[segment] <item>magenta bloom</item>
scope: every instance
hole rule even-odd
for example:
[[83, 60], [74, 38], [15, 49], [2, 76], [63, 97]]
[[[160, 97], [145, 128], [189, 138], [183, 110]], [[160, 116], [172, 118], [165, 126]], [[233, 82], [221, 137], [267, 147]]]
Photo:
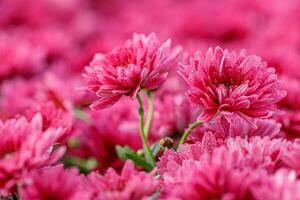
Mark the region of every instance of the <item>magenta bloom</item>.
[[123, 46], [115, 48], [110, 52], [106, 54], [96, 54], [93, 60], [87, 68], [86, 66], [86, 72], [84, 75], [87, 81], [87, 90], [96, 94], [100, 98], [90, 106], [92, 109], [97, 110], [105, 108], [110, 106], [117, 102], [123, 95], [128, 95], [132, 98], [135, 98], [140, 89], [144, 89], [153, 90], [158, 88], [167, 78], [169, 68], [175, 66], [181, 49], [178, 47], [172, 50], [170, 46], [172, 41], [168, 40], [161, 44], [153, 33], [148, 36], [140, 34], [134, 34], [132, 40], [128, 40]]
[[276, 122], [275, 120], [269, 119], [251, 119], [251, 123], [255, 125], [255, 128], [241, 118], [234, 115], [229, 117], [220, 116], [215, 119], [213, 124], [208, 123], [204, 123], [204, 124], [193, 131], [188, 140], [189, 143], [194, 143], [203, 140], [203, 137], [208, 133], [213, 134], [219, 144], [224, 142], [229, 138], [241, 137], [242, 138], [251, 138], [257, 136], [264, 137], [269, 136], [267, 137], [273, 138], [279, 135], [281, 124]]
[[249, 122], [249, 117], [258, 118], [264, 118], [268, 117], [273, 113], [277, 111], [273, 108], [274, 104], [280, 100], [286, 95], [285, 91], [281, 90], [281, 81], [278, 80], [274, 68], [268, 68], [266, 62], [262, 61], [260, 57], [253, 55], [248, 56], [244, 50], [238, 55], [234, 52], [230, 52], [226, 50], [223, 51], [220, 47], [216, 47], [214, 51], [210, 48], [204, 57], [199, 51], [190, 60], [190, 64], [180, 67], [179, 72], [189, 85], [190, 89], [187, 94], [191, 103], [199, 107], [203, 110], [197, 120], [208, 121], [219, 113], [227, 114], [228, 113], [236, 113]]
[[[216, 149], [210, 154], [204, 153], [199, 160], [194, 160], [187, 157], [183, 159], [182, 164], [178, 167], [174, 166], [171, 159], [167, 165], [169, 169], [172, 173], [170, 174], [169, 172], [162, 174], [163, 182], [161, 190], [161, 199], [175, 200], [204, 199], [247, 199], [251, 197], [250, 186], [256, 181], [256, 177], [252, 175], [256, 171], [245, 168], [246, 164], [243, 158], [243, 155], [236, 151], [228, 151], [225, 147]], [[176, 172], [172, 172], [176, 168]]]
[[26, 200], [41, 199], [70, 200], [81, 200], [85, 199], [88, 200], [90, 193], [84, 189], [83, 184], [84, 176], [79, 175], [79, 171], [75, 168], [64, 170], [63, 166], [59, 165], [54, 167], [44, 168], [39, 170], [35, 170], [29, 173], [24, 179], [24, 183], [21, 189], [21, 195], [22, 199]]
[[287, 92], [287, 96], [281, 101], [278, 104], [279, 109], [283, 110], [284, 114], [277, 117], [277, 119], [281, 124], [282, 122], [282, 131], [287, 138], [296, 138], [300, 136], [300, 95], [299, 91], [300, 85], [300, 81], [297, 79], [295, 79], [284, 76], [283, 78], [284, 88], [285, 88]]
[[260, 177], [260, 181], [257, 182], [252, 188], [252, 192], [256, 200], [264, 200], [268, 199], [277, 200], [300, 200], [300, 182], [295, 171], [291, 171], [284, 169], [282, 169], [277, 171], [274, 175], [269, 176], [265, 174], [264, 174]]
[[214, 142], [212, 137], [211, 144], [207, 143], [186, 144], [181, 146], [180, 151], [166, 150], [158, 163], [158, 172], [162, 178], [161, 187], [161, 199], [178, 199], [182, 200], [189, 199], [253, 199], [253, 195], [251, 191], [252, 185], [256, 183], [259, 179], [259, 172], [263, 171], [267, 173], [274, 173], [280, 167], [281, 159], [280, 155], [285, 145], [284, 141], [275, 139], [271, 140], [268, 138], [253, 137], [250, 141], [240, 138], [228, 140], [221, 147], [213, 146]]
[[282, 157], [283, 162], [290, 168], [296, 170], [298, 173], [299, 175], [300, 171], [300, 139], [297, 139], [292, 142], [289, 142], [286, 146], [286, 147], [283, 152], [281, 157]]
[[[44, 130], [50, 127], [62, 127], [70, 129], [74, 118], [73, 109], [73, 102], [71, 101], [70, 92], [75, 88], [67, 89], [61, 79], [56, 75], [52, 73], [45, 73], [44, 75], [28, 80], [17, 78], [4, 82], [0, 88], [1, 92], [0, 105], [0, 114], [2, 118], [8, 119], [20, 115], [24, 116], [28, 119], [31, 120], [36, 113], [40, 113], [43, 118], [43, 128]], [[18, 96], [18, 98], [14, 97]]]
[[124, 166], [122, 171], [120, 175], [117, 174], [116, 171], [110, 168], [105, 174], [106, 175], [102, 176], [94, 172], [91, 173], [88, 177], [88, 183], [90, 186], [90, 190], [92, 191], [93, 197], [92, 199], [103, 200], [118, 200], [122, 199], [127, 200], [138, 200], [145, 199], [155, 193], [158, 187], [158, 181], [154, 179], [154, 171], [149, 174], [145, 172], [135, 170], [134, 165], [131, 161], [127, 161]]
[[53, 164], [60, 159], [64, 152], [64, 148], [59, 148], [53, 151], [53, 146], [65, 131], [61, 128], [50, 128], [44, 131], [42, 130], [43, 124], [42, 118], [40, 114], [37, 114], [30, 123], [24, 118], [16, 119], [12, 119], [4, 122], [0, 121], [0, 133], [1, 137], [0, 144], [0, 192], [10, 192], [20, 178], [21, 175], [29, 170], [39, 168]]
[[184, 128], [188, 126], [189, 122], [193, 120], [191, 107], [188, 101], [183, 94], [165, 94], [161, 97], [157, 95], [154, 101], [154, 111], [151, 126], [150, 135], [150, 139], [154, 141], [173, 134], [179, 132], [183, 132]]
[[28, 38], [28, 32], [16, 31], [9, 32], [2, 32], [0, 35], [0, 61], [1, 59], [0, 68], [0, 79], [5, 78], [17, 75], [21, 75], [30, 76], [40, 70], [45, 66], [44, 60], [45, 58], [45, 52], [36, 45], [35, 45], [33, 41]]

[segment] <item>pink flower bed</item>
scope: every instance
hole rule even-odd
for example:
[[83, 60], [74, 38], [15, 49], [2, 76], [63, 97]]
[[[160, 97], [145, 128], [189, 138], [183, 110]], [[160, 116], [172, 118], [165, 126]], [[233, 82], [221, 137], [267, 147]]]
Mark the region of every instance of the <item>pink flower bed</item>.
[[1, 0], [0, 8], [0, 199], [21, 200], [206, 200], [300, 200], [300, 0], [250, 0], [242, 1], [226, 0], [150, 1], [98, 0]]

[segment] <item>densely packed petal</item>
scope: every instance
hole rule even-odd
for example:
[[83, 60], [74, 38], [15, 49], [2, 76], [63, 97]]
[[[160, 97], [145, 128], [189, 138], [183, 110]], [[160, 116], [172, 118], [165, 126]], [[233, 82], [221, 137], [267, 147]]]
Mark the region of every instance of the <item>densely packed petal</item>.
[[91, 108], [97, 110], [111, 106], [119, 100], [123, 95], [127, 95], [134, 99], [139, 91], [139, 90], [144, 89], [153, 90], [158, 88], [166, 79], [170, 68], [175, 66], [180, 52], [180, 48], [170, 49], [171, 41], [169, 40], [161, 44], [157, 39], [155, 34], [151, 34], [148, 36], [141, 34], [134, 34], [132, 40], [128, 40], [123, 46], [114, 49], [110, 52], [106, 54], [96, 54], [93, 60], [87, 68], [84, 76], [87, 80], [87, 90], [96, 94], [99, 99], [91, 105]]
[[189, 65], [182, 65], [179, 72], [189, 85], [190, 89], [187, 94], [189, 101], [203, 110], [198, 119], [201, 121], [207, 121], [211, 119], [219, 113], [225, 114], [228, 113], [235, 113], [239, 115], [247, 121], [249, 117], [254, 118], [265, 118], [277, 111], [273, 107], [275, 103], [282, 99], [287, 94], [281, 87], [281, 82], [278, 80], [274, 69], [267, 67], [267, 63], [263, 61], [260, 57], [253, 55], [248, 56], [244, 50], [238, 54], [227, 50], [223, 50], [218, 46], [214, 50], [210, 48], [205, 55], [199, 52], [195, 53], [195, 56], [191, 58]]
[[20, 189], [21, 196], [23, 200], [42, 199], [49, 199], [64, 200], [62, 199], [71, 200], [75, 200], [90, 199], [90, 193], [86, 190], [84, 188], [83, 184], [84, 176], [80, 175], [78, 170], [74, 168], [66, 170], [62, 166], [58, 165], [60, 166], [49, 167], [32, 171], [27, 175]]
[[255, 127], [251, 126], [251, 125], [241, 118], [237, 116], [223, 117], [225, 116], [220, 116], [215, 119], [213, 123], [206, 123], [202, 126], [199, 127], [193, 131], [190, 137], [188, 143], [192, 143], [203, 140], [203, 138], [206, 135], [213, 134], [215, 137], [218, 144], [221, 144], [229, 138], [241, 137], [244, 138], [251, 138], [256, 136], [265, 137], [267, 136], [271, 138], [279, 137], [280, 130], [281, 128], [281, 124], [272, 119], [251, 119], [251, 123], [255, 125]]
[[90, 185], [93, 197], [93, 199], [102, 200], [116, 200], [120, 199], [129, 200], [135, 200], [146, 199], [155, 193], [158, 185], [158, 181], [154, 179], [154, 172], [148, 174], [145, 172], [140, 172], [135, 169], [132, 162], [128, 161], [124, 166], [120, 175], [116, 171], [112, 169], [108, 169], [104, 176], [99, 175], [94, 172], [87, 177], [88, 181], [88, 185]]
[[223, 199], [255, 199], [251, 189], [259, 179], [261, 171], [265, 173], [272, 173], [281, 167], [281, 153], [285, 145], [285, 141], [279, 140], [271, 140], [267, 138], [262, 139], [257, 137], [249, 141], [241, 138], [228, 140], [224, 146], [216, 147], [218, 146], [211, 147], [206, 143], [199, 143], [183, 146], [178, 153], [171, 150], [166, 151], [158, 163], [158, 172], [162, 178], [161, 182], [161, 199], [212, 199], [216, 198]]
[[54, 146], [57, 142], [64, 132], [63, 128], [50, 128], [43, 131], [43, 123], [41, 115], [37, 114], [30, 122], [22, 116], [20, 119], [13, 119], [6, 121], [0, 121], [0, 132], [1, 136], [0, 149], [0, 179], [1, 191], [6, 192], [11, 191], [18, 182], [23, 174], [32, 169], [36, 169], [53, 164], [59, 160], [65, 151], [63, 147], [54, 150]]

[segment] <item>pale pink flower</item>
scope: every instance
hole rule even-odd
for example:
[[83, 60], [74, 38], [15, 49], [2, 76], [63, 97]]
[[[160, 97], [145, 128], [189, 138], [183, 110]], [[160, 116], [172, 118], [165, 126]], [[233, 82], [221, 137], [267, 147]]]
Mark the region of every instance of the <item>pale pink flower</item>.
[[188, 101], [183, 94], [169, 94], [165, 93], [164, 95], [154, 97], [154, 111], [151, 125], [150, 134], [151, 139], [157, 140], [167, 136], [173, 135], [174, 133], [183, 132], [188, 125], [194, 118], [192, 112], [193, 111]]
[[[181, 166], [178, 167], [176, 172], [173, 177], [169, 177], [168, 174], [162, 174], [161, 176], [163, 180], [161, 191], [161, 199], [187, 200], [192, 199], [251, 199], [250, 187], [256, 180], [252, 173], [256, 172], [247, 168], [242, 154], [237, 151], [229, 151], [223, 147], [214, 150], [211, 155], [206, 153], [198, 160], [187, 158], [183, 160]], [[172, 165], [171, 161], [168, 165]]]
[[[177, 173], [177, 171], [182, 164], [184, 160], [192, 159], [195, 160], [200, 160], [203, 154], [211, 150], [211, 148], [208, 149], [206, 146], [200, 143], [195, 143], [197, 144], [191, 144], [181, 145], [180, 147], [180, 151], [178, 154], [175, 150], [171, 149], [164, 151], [163, 155], [160, 158], [158, 163], [157, 161], [157, 168], [158, 174], [160, 174], [164, 180], [164, 181], [173, 182]], [[215, 149], [215, 146], [211, 147]]]
[[234, 139], [232, 138], [228, 139], [225, 144], [229, 151], [239, 151], [243, 155], [244, 159], [248, 166], [254, 169], [259, 168], [267, 170], [270, 174], [274, 172], [281, 167], [285, 166], [282, 160], [282, 157], [288, 144], [286, 140], [280, 139], [271, 139], [267, 137], [262, 138], [257, 136], [249, 139], [250, 140], [243, 139], [238, 137]]
[[9, 77], [19, 75], [29, 76], [37, 72], [42, 69], [45, 65], [44, 60], [45, 54], [41, 48], [36, 45], [30, 40], [26, 39], [26, 32], [20, 31], [13, 32], [7, 32], [6, 34], [0, 33], [0, 61], [1, 59], [0, 66], [0, 79]]
[[250, 123], [249, 117], [256, 118], [264, 118], [269, 117], [274, 113], [279, 112], [273, 108], [274, 104], [280, 100], [286, 95], [285, 91], [281, 89], [281, 81], [278, 80], [274, 68], [268, 68], [266, 63], [260, 57], [253, 55], [248, 56], [244, 50], [238, 54], [224, 50], [217, 46], [214, 51], [210, 48], [204, 57], [199, 51], [190, 59], [190, 64], [180, 67], [179, 72], [189, 85], [190, 89], [187, 94], [190, 102], [203, 110], [197, 120], [208, 121], [219, 113], [226, 114], [231, 113], [235, 113], [239, 115], [244, 119]]
[[20, 190], [21, 198], [25, 200], [42, 199], [68, 200], [81, 200], [90, 198], [90, 194], [88, 190], [85, 190], [83, 185], [85, 176], [80, 175], [78, 169], [74, 168], [69, 169], [65, 170], [62, 165], [51, 167], [46, 167], [42, 169], [34, 170], [27, 174], [24, 178], [23, 183]]
[[256, 127], [251, 126], [251, 125], [238, 116], [232, 115], [229, 117], [219, 116], [211, 123], [205, 123], [201, 126], [197, 128], [193, 131], [188, 139], [188, 143], [192, 143], [203, 140], [202, 139], [205, 135], [205, 133], [209, 132], [213, 134], [218, 142], [219, 143], [223, 143], [227, 139], [231, 137], [236, 137], [249, 138], [257, 136], [265, 137], [266, 136], [273, 138], [279, 135], [281, 124], [272, 119], [250, 119], [252, 124], [254, 124]]
[[300, 172], [300, 139], [297, 139], [292, 142], [289, 142], [286, 146], [286, 147], [283, 152], [281, 157], [282, 157], [283, 162], [290, 168], [296, 170], [299, 174]]
[[300, 81], [297, 79], [290, 78], [286, 76], [283, 77], [284, 83], [284, 87], [287, 91], [287, 95], [283, 100], [278, 103], [278, 108], [285, 112], [284, 113], [284, 114], [279, 116], [276, 118], [282, 125], [282, 132], [284, 136], [291, 139], [296, 138], [300, 136], [300, 95], [298, 91], [300, 87]]
[[63, 147], [53, 150], [53, 145], [57, 143], [58, 140], [65, 131], [61, 128], [49, 128], [44, 131], [42, 130], [43, 126], [42, 116], [38, 114], [29, 122], [23, 116], [19, 119], [13, 119], [6, 121], [0, 121], [0, 133], [1, 137], [0, 144], [0, 192], [9, 192], [19, 180], [22, 174], [27, 172], [28, 170], [35, 169], [50, 165], [58, 161], [65, 151]]
[[154, 179], [154, 171], [149, 174], [145, 172], [141, 171], [140, 172], [135, 169], [134, 165], [131, 161], [127, 161], [124, 166], [122, 171], [120, 175], [112, 168], [108, 169], [106, 173], [102, 176], [94, 172], [91, 173], [88, 177], [88, 183], [90, 190], [93, 194], [92, 199], [101, 200], [120, 200], [118, 199], [127, 200], [135, 200], [146, 199], [150, 196], [154, 194], [158, 188], [158, 181]]
[[[41, 77], [28, 80], [18, 78], [6, 81], [1, 85], [0, 110], [1, 117], [8, 119], [17, 116], [26, 116], [27, 119], [31, 120], [36, 113], [42, 114], [43, 118], [43, 129], [47, 129], [49, 127], [62, 127], [70, 129], [73, 122], [74, 115], [73, 112], [73, 106], [69, 92], [64, 85], [64, 82], [55, 75], [51, 73], [45, 73], [45, 75]], [[15, 98], [16, 94], [19, 98]]]
[[281, 167], [281, 154], [285, 145], [285, 141], [275, 139], [271, 140], [268, 138], [253, 137], [250, 141], [240, 138], [232, 139], [227, 140], [224, 144], [218, 147], [215, 142], [214, 135], [210, 134], [211, 138], [210, 143], [206, 143], [186, 144], [181, 146], [179, 152], [172, 150], [166, 150], [157, 165], [158, 167], [158, 172], [161, 178], [161, 199], [195, 199], [199, 198], [242, 199], [253, 199], [251, 192], [251, 187], [260, 177], [255, 175], [259, 171], [265, 171], [269, 173], [274, 173], [277, 169]]
[[117, 102], [123, 95], [127, 95], [134, 99], [141, 89], [155, 90], [166, 80], [168, 74], [169, 68], [175, 66], [180, 52], [180, 48], [171, 49], [171, 41], [169, 40], [162, 44], [156, 38], [155, 34], [151, 34], [147, 36], [140, 34], [134, 34], [132, 40], [128, 40], [123, 46], [115, 48], [110, 52], [106, 54], [96, 54], [93, 60], [87, 68], [86, 66], [86, 72], [84, 75], [87, 81], [86, 89], [96, 94], [100, 98], [90, 106], [92, 109], [97, 110], [105, 108], [110, 106]]
[[277, 200], [300, 200], [300, 182], [295, 171], [290, 171], [286, 169], [282, 169], [277, 171], [274, 175], [261, 174], [260, 177], [259, 181], [254, 185], [253, 186], [251, 190], [256, 200], [264, 200], [268, 199]]

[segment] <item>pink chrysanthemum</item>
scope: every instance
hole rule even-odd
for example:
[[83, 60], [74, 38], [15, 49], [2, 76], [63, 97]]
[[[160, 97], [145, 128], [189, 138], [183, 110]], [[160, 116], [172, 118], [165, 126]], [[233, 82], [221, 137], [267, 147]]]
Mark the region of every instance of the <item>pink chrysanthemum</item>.
[[218, 143], [223, 143], [227, 139], [231, 137], [236, 137], [249, 138], [257, 136], [263, 137], [267, 136], [271, 138], [278, 136], [281, 127], [281, 123], [276, 123], [276, 121], [271, 119], [251, 119], [252, 124], [254, 124], [257, 128], [252, 127], [249, 123], [237, 116], [232, 116], [228, 117], [220, 116], [215, 119], [213, 124], [208, 123], [204, 123], [204, 124], [193, 131], [188, 140], [189, 143], [194, 143], [202, 140], [205, 134], [209, 132], [214, 135]]
[[145, 199], [155, 193], [158, 187], [158, 181], [154, 179], [154, 171], [149, 174], [145, 172], [135, 170], [134, 165], [131, 161], [127, 161], [124, 166], [122, 171], [120, 175], [117, 174], [116, 171], [110, 168], [105, 174], [106, 175], [102, 176], [94, 172], [91, 173], [88, 177], [88, 184], [90, 185], [90, 189], [93, 195], [92, 199], [103, 200], [117, 200], [121, 199], [128, 200], [138, 200]]
[[90, 106], [92, 109], [97, 110], [105, 108], [110, 106], [117, 102], [123, 95], [128, 95], [132, 98], [135, 98], [140, 89], [144, 89], [153, 90], [158, 88], [167, 78], [169, 68], [175, 65], [179, 55], [181, 48], [178, 47], [172, 50], [171, 47], [171, 41], [169, 40], [162, 44], [156, 38], [155, 34], [151, 34], [147, 36], [140, 34], [134, 34], [132, 40], [127, 41], [124, 46], [118, 47], [106, 54], [96, 54], [93, 60], [87, 68], [86, 66], [86, 72], [84, 75], [87, 81], [87, 90], [96, 94], [100, 98]]
[[247, 166], [254, 169], [258, 168], [267, 170], [268, 172], [272, 173], [283, 166], [282, 159], [282, 155], [284, 152], [287, 145], [287, 141], [280, 139], [271, 139], [268, 137], [260, 138], [262, 137], [253, 137], [249, 140], [243, 139], [238, 137], [234, 139], [232, 138], [227, 140], [225, 144], [229, 151], [239, 151], [243, 155], [244, 159], [247, 164]]
[[249, 117], [262, 118], [268, 117], [273, 113], [277, 111], [272, 106], [286, 95], [285, 91], [281, 90], [281, 81], [278, 80], [274, 68], [268, 68], [266, 62], [262, 61], [260, 57], [253, 55], [248, 56], [245, 51], [241, 51], [238, 56], [235, 52], [230, 52], [226, 50], [223, 51], [220, 47], [216, 47], [214, 51], [210, 48], [204, 57], [200, 52], [196, 53], [194, 57], [190, 59], [190, 64], [180, 67], [179, 72], [189, 85], [190, 89], [187, 94], [189, 101], [203, 110], [197, 120], [208, 121], [219, 113], [236, 113], [249, 122]]
[[42, 49], [39, 48], [38, 45], [34, 45], [32, 41], [27, 38], [26, 32], [20, 31], [15, 31], [13, 32], [7, 32], [6, 34], [2, 34], [5, 32], [1, 32], [0, 37], [0, 42], [1, 40], [0, 47], [0, 77], [1, 79], [17, 75], [29, 76], [36, 72], [40, 70], [45, 66], [44, 59], [45, 55]]
[[194, 119], [193, 116], [191, 107], [188, 101], [183, 94], [165, 94], [161, 97], [157, 96], [154, 102], [154, 107], [153, 120], [151, 124], [150, 136], [154, 136], [153, 139], [159, 139], [173, 134], [179, 132], [183, 132], [184, 128], [188, 126], [189, 122], [190, 122]]
[[75, 168], [64, 170], [63, 166], [59, 165], [58, 166], [46, 168], [35, 170], [26, 175], [20, 191], [22, 199], [27, 200], [40, 199], [71, 200], [81, 200], [85, 199], [86, 200], [90, 198], [90, 194], [88, 190], [85, 190], [83, 185], [84, 181], [84, 177], [80, 175], [77, 169]]
[[63, 147], [56, 149], [58, 150], [53, 151], [53, 146], [65, 131], [61, 128], [50, 128], [44, 131], [42, 130], [43, 124], [41, 115], [37, 113], [30, 123], [24, 118], [17, 119], [12, 119], [4, 122], [0, 121], [0, 133], [1, 137], [0, 144], [0, 192], [9, 192], [15, 185], [20, 178], [21, 174], [29, 170], [34, 169], [53, 164], [63, 155], [64, 151]]
[[300, 135], [300, 94], [298, 90], [299, 90], [300, 86], [300, 81], [297, 79], [295, 79], [284, 76], [283, 79], [284, 87], [287, 91], [287, 95], [283, 100], [278, 103], [278, 108], [284, 111], [284, 114], [277, 117], [277, 119], [281, 124], [282, 122], [282, 131], [285, 137], [290, 138], [290, 139], [299, 137]]
[[[174, 177], [169, 177], [168, 173], [162, 174], [163, 182], [161, 190], [161, 199], [179, 200], [200, 199], [248, 199], [252, 196], [249, 190], [250, 185], [256, 180], [250, 175], [256, 171], [245, 168], [246, 164], [241, 153], [234, 151], [228, 151], [225, 147], [216, 149], [210, 154], [203, 154], [199, 160], [195, 160], [187, 158], [183, 160], [181, 166], [179, 166], [175, 174], [173, 173]], [[168, 168], [172, 169], [172, 162], [168, 163]]]
[[265, 175], [267, 174], [262, 174], [259, 181], [252, 187], [252, 193], [256, 200], [264, 200], [268, 199], [277, 200], [300, 200], [300, 182], [295, 171], [290, 171], [285, 169], [281, 169], [271, 176]]
[[[1, 92], [0, 103], [0, 114], [2, 118], [11, 118], [16, 116], [23, 115], [28, 119], [31, 120], [36, 113], [40, 113], [43, 118], [43, 131], [49, 127], [62, 127], [70, 129], [73, 122], [74, 115], [73, 112], [73, 104], [71, 100], [69, 90], [65, 87], [63, 87], [63, 83], [61, 79], [52, 73], [45, 73], [44, 76], [28, 80], [17, 78], [4, 82], [0, 88]], [[15, 98], [16, 94], [19, 98]]]
[[300, 139], [296, 139], [295, 141], [291, 142], [288, 143], [282, 154], [282, 159], [285, 164], [290, 168], [296, 170], [299, 174], [300, 172]]
[[225, 199], [229, 198], [234, 199], [253, 199], [251, 192], [251, 186], [259, 179], [255, 172], [262, 171], [272, 173], [277, 170], [280, 166], [281, 159], [280, 155], [285, 143], [281, 140], [256, 137], [248, 141], [241, 138], [232, 139], [225, 142], [223, 146], [219, 147], [206, 143], [198, 143], [190, 145], [182, 145], [179, 152], [171, 150], [166, 150], [158, 163], [158, 172], [162, 178], [161, 187], [161, 198], [164, 199]]

